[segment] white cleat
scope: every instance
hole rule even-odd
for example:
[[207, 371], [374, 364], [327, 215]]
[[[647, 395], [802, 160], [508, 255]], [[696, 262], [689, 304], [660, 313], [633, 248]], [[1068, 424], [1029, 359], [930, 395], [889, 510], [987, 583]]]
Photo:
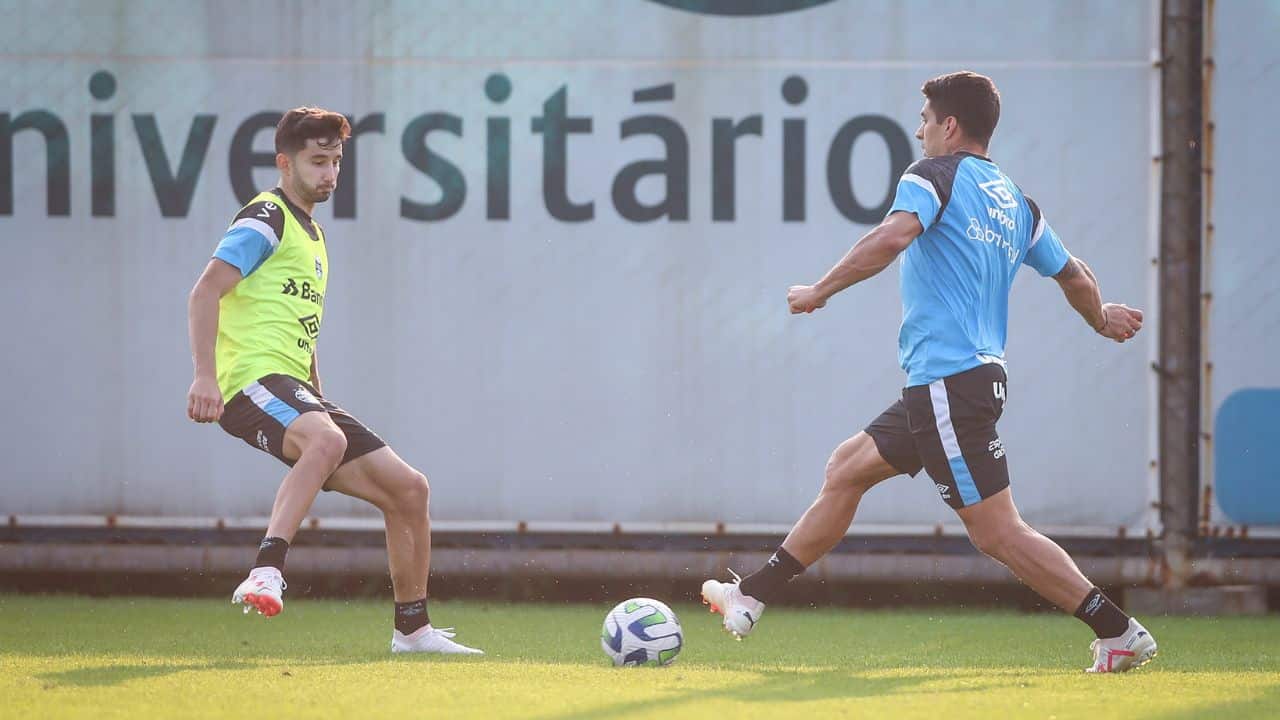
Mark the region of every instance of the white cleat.
[[251, 570], [249, 576], [238, 586], [233, 594], [232, 604], [244, 604], [244, 610], [246, 614], [255, 609], [264, 617], [271, 617], [280, 613], [283, 608], [282, 594], [287, 585], [278, 569], [271, 567], [259, 567]]
[[393, 631], [391, 646], [391, 653], [424, 653], [478, 655], [485, 655], [482, 650], [465, 646], [453, 641], [456, 634], [452, 628], [434, 628], [429, 624], [407, 635], [397, 630]]
[[1157, 645], [1151, 634], [1134, 618], [1130, 618], [1128, 630], [1116, 638], [1095, 639], [1090, 647], [1094, 657], [1093, 664], [1084, 671], [1090, 673], [1104, 673], [1125, 672], [1140, 667], [1150, 661], [1157, 653]]
[[722, 582], [712, 579], [707, 580], [703, 583], [701, 591], [703, 603], [709, 605], [711, 611], [721, 613], [724, 618], [723, 624], [725, 629], [739, 640], [751, 633], [764, 611], [766, 604], [750, 596], [744, 595], [739, 588], [740, 577], [730, 569], [734, 582]]

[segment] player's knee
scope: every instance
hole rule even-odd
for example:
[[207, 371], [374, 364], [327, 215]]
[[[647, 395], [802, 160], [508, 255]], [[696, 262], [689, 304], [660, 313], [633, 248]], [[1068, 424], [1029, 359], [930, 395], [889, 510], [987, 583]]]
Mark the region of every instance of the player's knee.
[[398, 509], [403, 512], [420, 515], [428, 513], [430, 489], [428, 480], [425, 475], [415, 470], [411, 470], [403, 481], [398, 483], [397, 502]]
[[822, 493], [844, 493], [859, 492], [856, 475], [852, 473], [848, 463], [841, 458], [837, 454], [833, 454], [826, 464]]
[[864, 493], [881, 480], [871, 469], [862, 435], [843, 442], [831, 455], [826, 465], [823, 492]]
[[347, 449], [347, 440], [344, 434], [337, 427], [331, 427], [316, 432], [312, 438], [306, 451], [322, 458], [328, 464], [336, 468], [340, 463]]
[[1008, 549], [1017, 539], [1020, 534], [1015, 526], [1003, 524], [989, 526], [968, 528], [969, 538], [974, 547], [984, 554], [997, 559], [1003, 557], [1008, 553]]
[[971, 545], [980, 552], [990, 557], [999, 558], [998, 542], [994, 533], [969, 528], [968, 534]]

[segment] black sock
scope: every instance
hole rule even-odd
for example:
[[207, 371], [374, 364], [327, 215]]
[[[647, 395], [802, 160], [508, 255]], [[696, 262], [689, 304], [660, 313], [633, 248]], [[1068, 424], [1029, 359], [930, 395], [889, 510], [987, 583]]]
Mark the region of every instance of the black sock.
[[1129, 626], [1129, 617], [1095, 586], [1075, 612], [1074, 616], [1089, 625], [1093, 630], [1098, 638], [1110, 638], [1117, 637], [1125, 633]]
[[406, 635], [410, 634], [430, 623], [429, 615], [427, 609], [427, 602], [425, 598], [408, 602], [396, 602], [394, 622], [396, 630]]
[[741, 581], [739, 588], [742, 593], [753, 597], [767, 604], [771, 602], [784, 585], [798, 575], [804, 572], [805, 567], [783, 548], [779, 547], [764, 566]]
[[289, 548], [289, 543], [281, 537], [266, 537], [261, 543], [253, 568], [266, 567], [273, 567], [283, 573], [286, 555]]

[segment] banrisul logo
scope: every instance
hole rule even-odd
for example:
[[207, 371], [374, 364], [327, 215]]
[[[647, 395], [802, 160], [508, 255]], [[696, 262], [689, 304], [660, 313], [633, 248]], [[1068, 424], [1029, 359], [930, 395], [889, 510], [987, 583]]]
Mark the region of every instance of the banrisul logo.
[[[401, 157], [395, 165], [377, 168], [380, 192], [392, 192], [401, 219], [424, 223], [445, 222], [472, 206], [489, 222], [536, 220], [537, 203], [515, 201], [539, 198], [545, 215], [562, 223], [585, 223], [602, 217], [634, 223], [707, 221], [737, 222], [741, 193], [753, 219], [802, 223], [820, 202], [856, 224], [877, 224], [890, 208], [896, 180], [913, 160], [911, 139], [902, 124], [870, 107], [842, 116], [823, 115], [819, 132], [807, 116], [811, 83], [799, 73], [760, 81], [773, 85], [708, 96], [728, 80], [712, 72], [679, 82], [661, 79], [630, 87], [592, 73], [521, 86], [505, 73], [491, 73], [457, 96], [398, 99], [396, 113], [344, 108], [352, 124], [352, 136], [344, 147], [343, 172], [331, 202], [335, 219], [356, 219], [360, 205], [358, 182], [370, 143]], [[87, 97], [66, 108], [0, 107], [0, 217], [40, 211], [36, 202], [15, 209], [15, 172], [22, 174], [24, 193], [44, 193], [46, 216], [116, 217], [117, 182], [145, 199], [148, 183], [160, 216], [187, 218], [194, 202], [218, 203], [217, 211], [226, 212], [224, 187], [244, 205], [275, 175], [271, 137], [282, 111], [279, 107], [228, 117], [206, 107], [190, 111], [127, 106], [108, 112], [105, 102], [117, 94], [115, 74], [102, 69], [90, 77]], [[851, 170], [863, 155], [887, 157], [887, 173], [855, 181]], [[86, 133], [88, 143], [73, 144], [67, 119], [87, 116]], [[72, 181], [89, 189], [89, 207], [72, 207]], [[118, 163], [120, 156], [139, 158], [145, 177], [117, 176], [121, 169], [137, 173], [138, 163]], [[513, 173], [517, 157], [534, 172]], [[213, 147], [226, 148], [226, 157], [212, 157]], [[195, 193], [212, 182], [219, 192]], [[825, 85], [822, 93], [841, 92], [837, 85]], [[160, 134], [160, 125], [182, 129]]]
[[649, 0], [656, 3], [673, 8], [690, 12], [712, 15], [733, 16], [750, 16], [771, 15], [803, 10], [831, 2], [831, 0]]

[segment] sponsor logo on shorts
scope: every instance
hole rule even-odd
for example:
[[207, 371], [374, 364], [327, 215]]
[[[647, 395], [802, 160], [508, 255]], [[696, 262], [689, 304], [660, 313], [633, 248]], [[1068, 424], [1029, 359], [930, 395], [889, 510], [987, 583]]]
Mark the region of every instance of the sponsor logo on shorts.
[[1001, 438], [997, 438], [988, 444], [988, 451], [992, 453], [995, 459], [999, 459], [1003, 457], [1005, 453]]
[[258, 446], [265, 452], [270, 453], [270, 448], [268, 438], [262, 430], [258, 430], [256, 434], [256, 441]]
[[296, 387], [294, 393], [295, 398], [301, 402], [309, 404], [319, 404], [319, 403], [315, 396], [305, 388], [301, 387]]
[[947, 500], [951, 499], [950, 491], [950, 487], [944, 484], [939, 483], [935, 483], [936, 487], [939, 492], [942, 499]]

